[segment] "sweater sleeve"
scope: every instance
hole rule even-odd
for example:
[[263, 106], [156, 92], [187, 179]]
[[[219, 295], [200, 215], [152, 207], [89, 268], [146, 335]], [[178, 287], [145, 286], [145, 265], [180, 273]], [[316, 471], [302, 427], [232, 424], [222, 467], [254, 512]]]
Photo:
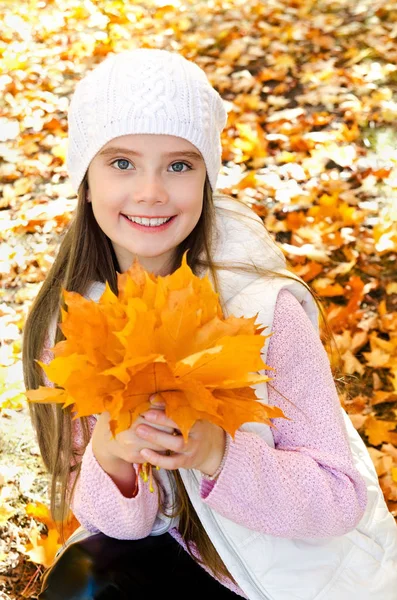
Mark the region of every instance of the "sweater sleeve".
[[276, 428], [272, 428], [275, 448], [270, 447], [256, 434], [238, 431], [231, 442], [223, 469], [215, 484], [202, 480], [201, 497], [213, 510], [235, 522], [262, 533], [288, 538], [325, 537], [342, 535], [355, 528], [363, 515], [367, 500], [366, 484], [354, 465], [342, 413], [327, 354], [318, 335], [297, 299], [285, 289], [279, 293], [274, 316], [273, 331], [268, 350], [267, 361], [275, 370], [266, 373], [274, 380], [267, 384], [270, 404], [280, 407], [289, 419], [271, 419]]
[[[71, 502], [71, 509], [76, 518], [83, 527], [93, 533], [101, 532], [110, 537], [118, 539], [142, 539], [151, 533], [158, 509], [158, 502], [157, 483], [153, 481], [154, 492], [149, 492], [149, 486], [138, 481], [138, 492], [134, 498], [125, 498], [111, 478], [100, 466], [93, 453], [91, 439], [81, 457], [81, 469], [76, 484]], [[74, 450], [78, 454], [83, 445], [82, 431], [79, 419], [72, 421], [73, 441]], [[42, 362], [48, 363], [53, 359], [53, 354], [49, 349], [48, 337], [41, 358]], [[92, 434], [96, 421], [95, 415], [88, 418], [90, 435]], [[53, 387], [52, 382], [44, 375], [45, 386]], [[73, 484], [75, 475], [72, 471], [69, 480], [69, 487]], [[136, 472], [138, 465], [134, 465]]]
[[149, 485], [138, 483], [139, 487], [137, 495], [132, 498], [124, 497], [109, 475], [102, 469], [96, 460], [92, 450], [91, 440], [85, 450], [82, 460], [80, 475], [77, 481], [75, 491], [73, 495], [71, 508], [78, 521], [90, 532], [101, 532], [110, 537], [118, 539], [140, 539], [148, 536], [151, 532], [156, 518], [158, 507], [158, 496], [157, 489], [153, 492], [149, 492]]

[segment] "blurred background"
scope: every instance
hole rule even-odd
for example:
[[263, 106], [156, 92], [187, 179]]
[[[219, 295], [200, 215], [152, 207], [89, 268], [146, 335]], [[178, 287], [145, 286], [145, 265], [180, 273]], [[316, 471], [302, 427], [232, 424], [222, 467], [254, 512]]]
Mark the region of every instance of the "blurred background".
[[58, 534], [48, 512], [47, 480], [29, 420], [22, 375], [21, 337], [27, 312], [46, 275], [77, 202], [65, 170], [68, 102], [77, 81], [109, 53], [139, 47], [174, 49], [201, 66], [224, 99], [229, 121], [222, 135], [223, 161], [218, 189], [244, 201], [258, 213], [284, 253], [292, 269], [313, 287], [322, 299], [341, 359], [341, 401], [370, 451], [389, 508], [397, 518], [397, 7], [393, 0], [193, 0], [108, 1], [96, 0], [26, 0], [22, 2], [0, 0], [0, 503], [0, 599], [36, 598], [41, 573], [50, 564], [59, 545]]

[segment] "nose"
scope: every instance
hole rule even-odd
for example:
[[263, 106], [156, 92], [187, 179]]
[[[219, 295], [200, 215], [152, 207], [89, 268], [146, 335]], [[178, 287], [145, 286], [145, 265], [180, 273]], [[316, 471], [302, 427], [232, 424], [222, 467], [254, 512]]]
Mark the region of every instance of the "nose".
[[158, 175], [154, 174], [146, 174], [136, 179], [136, 185], [134, 191], [134, 201], [138, 203], [144, 203], [153, 204], [160, 203], [162, 204], [168, 202], [169, 195], [164, 183]]

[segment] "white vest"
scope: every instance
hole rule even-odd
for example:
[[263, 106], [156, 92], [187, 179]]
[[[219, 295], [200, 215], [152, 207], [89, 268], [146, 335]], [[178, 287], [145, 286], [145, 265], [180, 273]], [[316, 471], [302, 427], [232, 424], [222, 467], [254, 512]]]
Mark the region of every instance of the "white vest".
[[[364, 516], [354, 530], [342, 536], [317, 539], [287, 539], [259, 533], [243, 527], [220, 515], [202, 502], [199, 491], [201, 476], [196, 470], [180, 470], [183, 481], [196, 511], [224, 563], [249, 600], [350, 600], [355, 597], [359, 600], [397, 600], [397, 526], [386, 505], [372, 461], [364, 443], [345, 412], [341, 407], [355, 464], [367, 485], [368, 501]], [[213, 258], [215, 262], [250, 263], [281, 273], [288, 273], [283, 255], [263, 226], [261, 219], [248, 207], [230, 199], [216, 199], [216, 221]], [[262, 277], [257, 274], [236, 273], [224, 268], [219, 274], [220, 297], [225, 315], [251, 317], [258, 313], [257, 323], [267, 327], [265, 334], [272, 330], [274, 311], [279, 291], [286, 287], [299, 301], [318, 331], [318, 309], [310, 294], [302, 284], [288, 279]], [[274, 447], [273, 437], [269, 426], [254, 423], [243, 425], [242, 430], [255, 432], [264, 439], [269, 446]], [[159, 514], [151, 535], [161, 535], [176, 523]], [[97, 301], [104, 290], [104, 284], [96, 282], [87, 295]], [[266, 383], [254, 386], [258, 400], [268, 402]], [[164, 472], [160, 479], [171, 495], [167, 476]], [[265, 363], [269, 340], [267, 338], [261, 355]], [[78, 540], [74, 533], [72, 542]]]

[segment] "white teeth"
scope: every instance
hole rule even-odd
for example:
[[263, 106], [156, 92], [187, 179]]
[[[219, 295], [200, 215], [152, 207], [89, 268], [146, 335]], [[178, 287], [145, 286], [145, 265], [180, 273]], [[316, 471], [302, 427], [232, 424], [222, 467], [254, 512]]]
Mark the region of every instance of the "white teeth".
[[165, 223], [169, 221], [172, 217], [168, 218], [152, 218], [154, 219], [136, 217], [132, 217], [125, 215], [130, 221], [147, 226], [155, 227]]

